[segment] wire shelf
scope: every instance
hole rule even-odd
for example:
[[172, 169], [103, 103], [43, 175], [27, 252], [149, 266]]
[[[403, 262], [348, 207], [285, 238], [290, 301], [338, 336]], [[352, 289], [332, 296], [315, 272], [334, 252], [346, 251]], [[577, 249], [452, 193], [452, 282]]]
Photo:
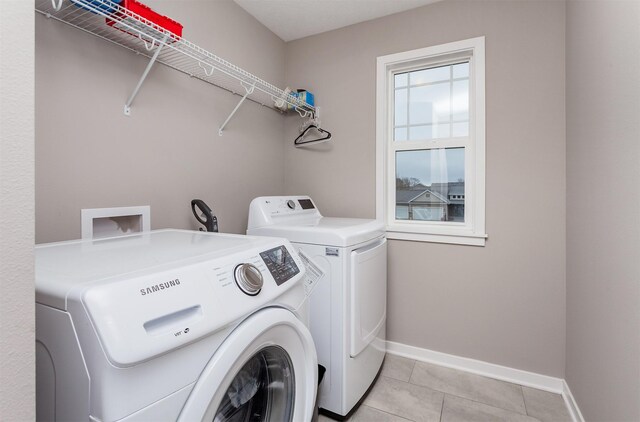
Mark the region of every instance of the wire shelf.
[[[143, 17], [108, 0], [36, 0], [36, 11], [47, 17], [61, 22], [147, 57], [169, 67], [233, 93], [243, 96], [252, 101], [279, 111], [287, 104], [303, 117], [315, 115], [315, 108], [307, 103], [299, 100], [292, 95], [212, 53], [159, 26]], [[146, 75], [148, 68], [125, 109], [133, 99]], [[107, 20], [112, 21], [109, 26]]]

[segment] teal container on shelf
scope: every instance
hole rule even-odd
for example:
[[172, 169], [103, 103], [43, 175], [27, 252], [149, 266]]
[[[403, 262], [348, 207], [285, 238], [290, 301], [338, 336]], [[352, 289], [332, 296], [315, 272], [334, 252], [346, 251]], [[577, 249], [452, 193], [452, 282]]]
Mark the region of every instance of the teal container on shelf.
[[298, 95], [298, 99], [304, 102], [305, 102], [312, 107], [315, 107], [314, 101], [314, 97], [313, 93], [303, 89], [298, 89], [297, 92]]

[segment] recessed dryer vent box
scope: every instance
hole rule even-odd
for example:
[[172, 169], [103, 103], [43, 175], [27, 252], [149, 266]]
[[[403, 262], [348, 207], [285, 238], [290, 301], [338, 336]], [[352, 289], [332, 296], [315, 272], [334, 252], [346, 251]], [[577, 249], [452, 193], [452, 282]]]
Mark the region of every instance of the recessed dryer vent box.
[[135, 206], [133, 207], [103, 208], [89, 209], [81, 209], [81, 216], [82, 239], [94, 239], [124, 235], [148, 231], [150, 230], [150, 206]]

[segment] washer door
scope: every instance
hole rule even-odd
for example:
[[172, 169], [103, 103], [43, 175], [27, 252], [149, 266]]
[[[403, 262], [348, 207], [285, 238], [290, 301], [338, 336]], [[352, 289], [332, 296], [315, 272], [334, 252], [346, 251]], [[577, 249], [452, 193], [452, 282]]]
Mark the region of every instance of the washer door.
[[240, 324], [217, 350], [197, 381], [179, 417], [179, 421], [236, 422], [254, 422], [271, 421], [275, 422], [310, 421], [314, 408], [317, 384], [317, 358], [312, 338], [307, 328], [289, 311], [278, 308], [267, 308], [254, 314]]

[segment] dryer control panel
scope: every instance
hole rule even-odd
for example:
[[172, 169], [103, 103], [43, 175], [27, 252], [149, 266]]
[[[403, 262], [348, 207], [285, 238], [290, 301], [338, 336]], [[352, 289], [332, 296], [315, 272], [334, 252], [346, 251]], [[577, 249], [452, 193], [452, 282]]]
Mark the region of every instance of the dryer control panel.
[[313, 220], [323, 217], [309, 196], [280, 196], [278, 197], [259, 197], [254, 199], [250, 206], [248, 229], [271, 225], [280, 221], [293, 218], [303, 220]]

